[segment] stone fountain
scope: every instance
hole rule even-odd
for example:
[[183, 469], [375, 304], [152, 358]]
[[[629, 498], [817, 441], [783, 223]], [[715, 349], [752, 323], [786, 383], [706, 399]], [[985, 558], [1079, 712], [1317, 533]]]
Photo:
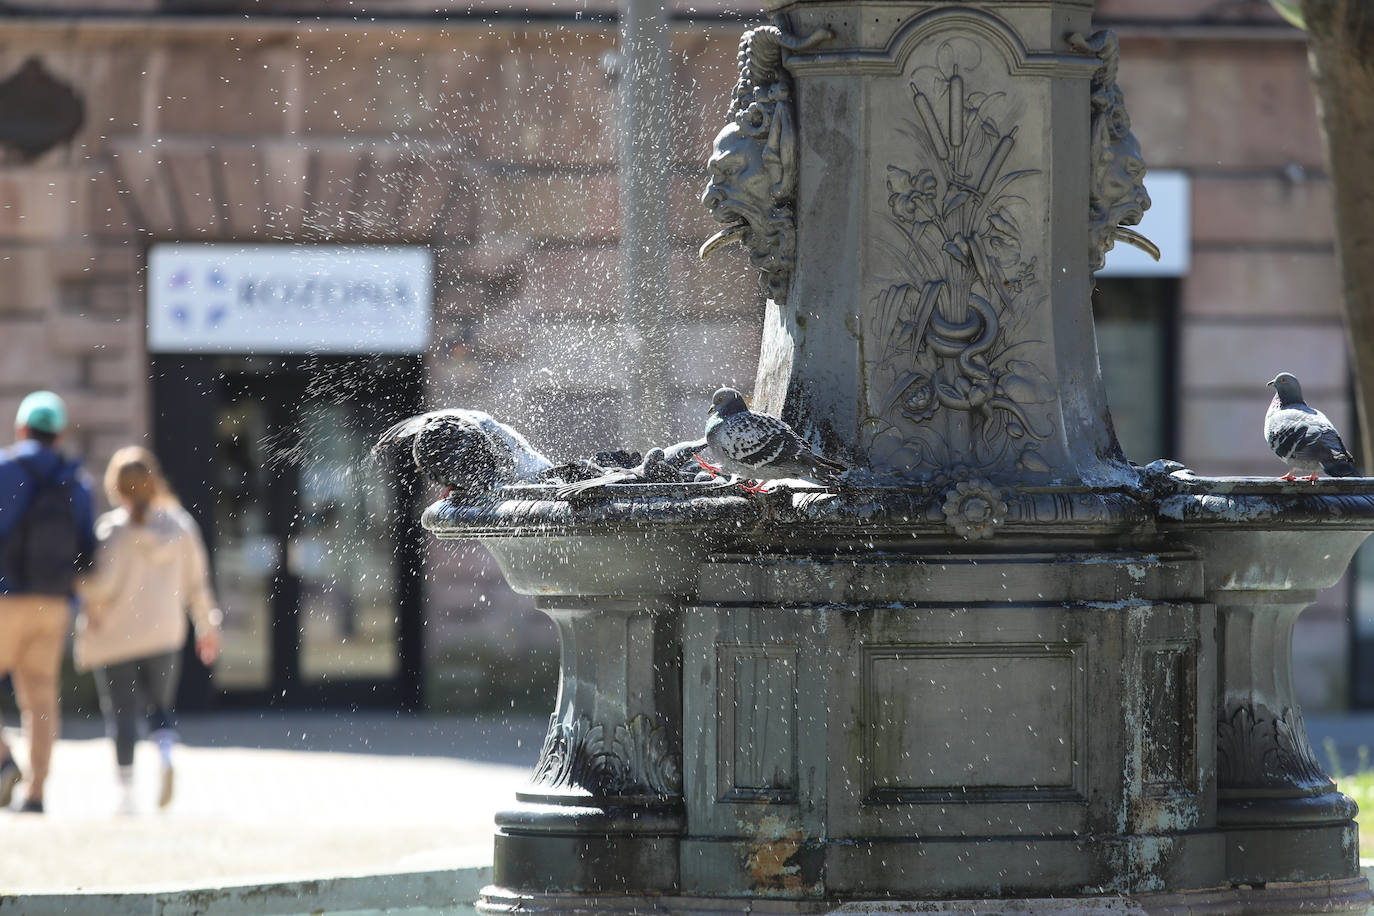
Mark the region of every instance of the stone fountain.
[[440, 538], [481, 538], [516, 591], [533, 596], [561, 633], [562, 661], [558, 706], [529, 785], [497, 820], [494, 882], [478, 903], [483, 911], [825, 912], [859, 908], [935, 910], [1364, 913], [1372, 898], [1359, 869], [1353, 806], [1316, 763], [1291, 686], [1290, 639], [1295, 617], [1336, 579], [1374, 525], [1374, 488], [1367, 479], [1303, 483], [1198, 477], [1173, 462], [1133, 467], [1117, 447], [1100, 381], [1090, 307], [1093, 272], [1116, 241], [1151, 247], [1130, 228], [1148, 206], [1142, 161], [1116, 81], [1116, 39], [1091, 29], [1092, 0], [984, 0], [977, 2], [786, 0], [768, 5], [773, 24], [747, 32], [704, 200], [725, 227], [702, 250], [743, 243], [769, 298], [753, 406], [783, 417], [819, 448], [856, 468], [841, 487], [783, 486], [761, 497], [694, 484], [616, 484], [567, 501], [545, 485], [506, 486], [486, 499], [445, 499], [427, 509], [423, 524]]

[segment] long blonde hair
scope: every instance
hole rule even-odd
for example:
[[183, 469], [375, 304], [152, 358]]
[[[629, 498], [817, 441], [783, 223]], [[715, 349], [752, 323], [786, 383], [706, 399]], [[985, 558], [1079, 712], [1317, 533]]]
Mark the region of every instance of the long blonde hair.
[[141, 446], [128, 446], [118, 449], [111, 458], [104, 474], [104, 488], [111, 506], [126, 505], [135, 524], [143, 524], [149, 508], [155, 505], [177, 505], [178, 501], [168, 484], [157, 460], [151, 451]]

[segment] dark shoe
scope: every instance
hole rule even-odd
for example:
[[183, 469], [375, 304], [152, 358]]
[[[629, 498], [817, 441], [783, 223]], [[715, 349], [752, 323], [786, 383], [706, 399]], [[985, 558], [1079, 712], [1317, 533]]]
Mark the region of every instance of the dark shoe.
[[42, 799], [27, 799], [19, 809], [21, 813], [35, 813], [42, 814], [44, 810]]
[[0, 765], [0, 808], [7, 808], [11, 802], [14, 789], [22, 780], [22, 772], [12, 758], [6, 758]]

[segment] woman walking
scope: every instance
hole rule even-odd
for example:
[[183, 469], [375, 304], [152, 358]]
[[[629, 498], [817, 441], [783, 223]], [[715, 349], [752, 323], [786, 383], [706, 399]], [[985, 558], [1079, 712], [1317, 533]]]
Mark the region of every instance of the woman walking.
[[133, 761], [140, 720], [145, 717], [161, 758], [160, 808], [170, 803], [173, 790], [172, 749], [176, 739], [172, 716], [187, 628], [187, 609], [195, 625], [197, 655], [208, 666], [218, 657], [220, 645], [219, 612], [210, 587], [206, 552], [198, 527], [171, 492], [151, 451], [132, 445], [116, 451], [107, 468], [103, 482], [113, 510], [99, 517], [96, 526], [98, 546], [95, 570], [77, 586], [83, 609], [78, 621], [74, 653], [78, 669], [93, 671], [108, 733], [114, 738], [123, 813], [134, 813]]

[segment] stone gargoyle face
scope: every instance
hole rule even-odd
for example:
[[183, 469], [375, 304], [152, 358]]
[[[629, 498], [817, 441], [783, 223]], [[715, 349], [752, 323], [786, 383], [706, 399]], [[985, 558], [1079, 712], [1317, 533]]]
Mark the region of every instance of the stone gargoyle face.
[[707, 167], [710, 179], [702, 199], [714, 219], [725, 226], [701, 246], [702, 258], [737, 240], [750, 252], [752, 262], [764, 272], [765, 291], [779, 302], [784, 294], [794, 255], [795, 233], [790, 205], [795, 195], [796, 177], [791, 134], [785, 105], [771, 98], [750, 103], [718, 133]]
[[1139, 224], [1152, 202], [1144, 184], [1146, 167], [1139, 143], [1131, 129], [1130, 119], [1119, 91], [1113, 87], [1111, 106], [1097, 116], [1093, 122], [1092, 171], [1093, 179], [1090, 196], [1090, 222], [1096, 246], [1102, 255], [1095, 258], [1094, 269], [1100, 268], [1106, 252], [1112, 248], [1115, 241], [1122, 241], [1141, 248], [1158, 260], [1159, 250], [1147, 239], [1128, 227]]

